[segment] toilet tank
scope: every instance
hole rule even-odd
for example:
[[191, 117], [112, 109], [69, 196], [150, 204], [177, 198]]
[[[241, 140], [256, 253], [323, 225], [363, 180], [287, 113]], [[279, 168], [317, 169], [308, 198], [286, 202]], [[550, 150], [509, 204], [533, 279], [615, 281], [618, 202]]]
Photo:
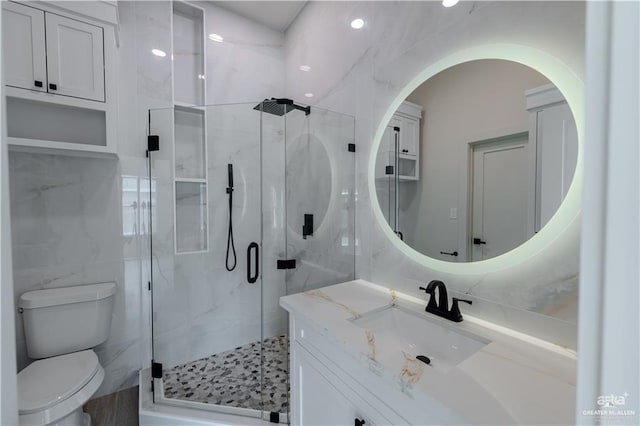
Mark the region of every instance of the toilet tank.
[[22, 312], [28, 357], [35, 359], [44, 358], [78, 351], [94, 347], [104, 342], [109, 336], [113, 304], [113, 297], [115, 293], [115, 282], [104, 283], [31, 291], [22, 294], [18, 305]]

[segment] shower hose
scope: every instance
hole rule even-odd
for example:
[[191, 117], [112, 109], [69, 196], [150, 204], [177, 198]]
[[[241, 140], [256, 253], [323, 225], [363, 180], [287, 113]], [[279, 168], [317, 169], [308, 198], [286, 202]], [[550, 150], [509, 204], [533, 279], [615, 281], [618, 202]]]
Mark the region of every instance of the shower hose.
[[[226, 267], [227, 271], [232, 271], [235, 269], [237, 261], [233, 235], [232, 216], [232, 198], [233, 188], [228, 186], [227, 190], [229, 202], [229, 220], [228, 233], [226, 253]], [[230, 258], [230, 248], [232, 256]], [[230, 260], [232, 260], [232, 264], [230, 266]]]

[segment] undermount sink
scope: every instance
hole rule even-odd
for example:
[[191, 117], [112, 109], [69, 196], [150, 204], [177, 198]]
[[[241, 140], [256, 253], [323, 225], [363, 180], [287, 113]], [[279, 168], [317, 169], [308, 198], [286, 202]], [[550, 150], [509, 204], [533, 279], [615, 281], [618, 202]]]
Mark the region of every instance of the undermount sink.
[[421, 356], [423, 362], [427, 362], [434, 369], [445, 372], [456, 366], [479, 350], [490, 342], [482, 337], [476, 336], [461, 330], [456, 330], [451, 326], [438, 319], [430, 319], [426, 315], [398, 306], [394, 305], [368, 312], [357, 318], [352, 320], [353, 324], [372, 333], [376, 343], [376, 351], [379, 357], [386, 357], [397, 356], [399, 351], [413, 358]]

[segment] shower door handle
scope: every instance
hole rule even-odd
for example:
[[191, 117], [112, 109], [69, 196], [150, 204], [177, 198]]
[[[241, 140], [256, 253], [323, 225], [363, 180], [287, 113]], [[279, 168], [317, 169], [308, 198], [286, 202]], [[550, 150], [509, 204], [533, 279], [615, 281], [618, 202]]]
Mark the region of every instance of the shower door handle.
[[[258, 278], [259, 274], [259, 246], [255, 241], [249, 244], [247, 251], [247, 278], [248, 282], [252, 284], [256, 282]], [[254, 271], [255, 271], [253, 275], [251, 274], [252, 252], [253, 250], [254, 257], [253, 255]]]

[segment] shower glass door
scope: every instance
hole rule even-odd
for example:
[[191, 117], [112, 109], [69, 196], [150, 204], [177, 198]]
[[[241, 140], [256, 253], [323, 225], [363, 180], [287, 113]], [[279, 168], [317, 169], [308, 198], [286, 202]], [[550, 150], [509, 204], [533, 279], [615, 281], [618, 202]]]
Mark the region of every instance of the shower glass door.
[[323, 109], [311, 107], [310, 114], [291, 115], [287, 120], [285, 152], [286, 174], [286, 236], [287, 258], [296, 260], [296, 267], [286, 271], [287, 294], [316, 290], [321, 287], [355, 279], [355, 253], [357, 246], [355, 235], [355, 164], [356, 154], [354, 117]]
[[[253, 103], [199, 107], [179, 107], [149, 111], [149, 133], [159, 137], [159, 150], [150, 152], [150, 177], [157, 191], [152, 226], [152, 339], [156, 376], [154, 391], [154, 402], [259, 417], [263, 415], [263, 382], [262, 247], [262, 112]], [[281, 135], [285, 124], [281, 123], [273, 132]]]
[[149, 111], [149, 133], [159, 139], [159, 150], [149, 152], [149, 178], [154, 204], [151, 210], [151, 324], [155, 403], [251, 416], [288, 423], [289, 402], [288, 315], [279, 305], [280, 297], [355, 279], [355, 170], [354, 117], [320, 109], [267, 101], [255, 103], [162, 109]]

